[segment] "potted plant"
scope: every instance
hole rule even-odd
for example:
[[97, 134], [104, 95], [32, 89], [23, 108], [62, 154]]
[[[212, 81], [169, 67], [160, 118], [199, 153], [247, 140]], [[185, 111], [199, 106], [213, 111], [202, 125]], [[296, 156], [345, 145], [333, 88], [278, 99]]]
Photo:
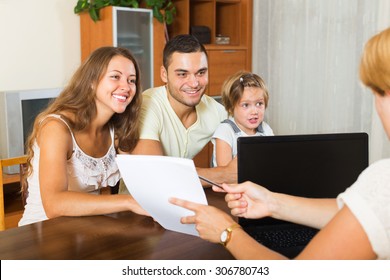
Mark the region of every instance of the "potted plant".
[[153, 16], [159, 21], [163, 23], [170, 24], [174, 21], [173, 20], [176, 10], [172, 0], [78, 0], [76, 5], [74, 8], [74, 13], [79, 14], [83, 12], [88, 12], [93, 21], [97, 22], [100, 18], [99, 13], [100, 9], [109, 6], [117, 6], [122, 7], [139, 8], [141, 4], [149, 8], [153, 9]]

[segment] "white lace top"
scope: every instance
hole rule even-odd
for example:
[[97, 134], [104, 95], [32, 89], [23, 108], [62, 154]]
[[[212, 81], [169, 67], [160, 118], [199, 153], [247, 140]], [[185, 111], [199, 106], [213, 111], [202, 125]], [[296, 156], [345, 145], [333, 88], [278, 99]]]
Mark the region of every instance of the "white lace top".
[[[99, 194], [98, 189], [109, 186], [115, 186], [120, 178], [119, 170], [115, 160], [116, 151], [114, 145], [114, 131], [112, 128], [110, 131], [112, 143], [105, 156], [98, 158], [94, 158], [86, 154], [80, 149], [68, 124], [58, 115], [50, 115], [46, 117], [53, 117], [61, 120], [66, 124], [70, 131], [73, 142], [73, 153], [71, 157], [67, 162], [68, 182], [68, 190], [79, 192], [85, 192]], [[20, 226], [48, 219], [47, 218], [41, 201], [39, 182], [39, 167], [40, 149], [36, 142], [33, 147], [34, 151], [34, 158], [32, 159], [33, 173], [28, 178], [28, 195], [23, 216], [19, 223]]]
[[363, 227], [368, 237], [372, 247], [378, 259], [390, 259], [390, 159], [385, 159], [372, 164], [361, 174], [356, 182], [343, 193], [338, 196], [337, 200], [339, 208], [346, 204]]

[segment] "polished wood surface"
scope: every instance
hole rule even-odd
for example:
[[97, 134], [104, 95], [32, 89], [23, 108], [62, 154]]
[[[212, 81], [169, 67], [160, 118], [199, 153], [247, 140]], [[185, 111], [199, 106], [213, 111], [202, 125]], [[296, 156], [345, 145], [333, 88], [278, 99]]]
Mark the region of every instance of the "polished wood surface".
[[[109, 260], [113, 259], [152, 260], [170, 260], [181, 259], [185, 260], [216, 259], [233, 259], [230, 253], [219, 244], [215, 244], [205, 241], [198, 237], [166, 230], [156, 223], [152, 218], [138, 215], [131, 212], [122, 212], [117, 214], [82, 217], [61, 217], [0, 232], [0, 259], [4, 260], [11, 259], [58, 259], [62, 260], [71, 259], [102, 259]], [[209, 204], [228, 211], [222, 194], [214, 193], [211, 189], [207, 189], [206, 193]]]

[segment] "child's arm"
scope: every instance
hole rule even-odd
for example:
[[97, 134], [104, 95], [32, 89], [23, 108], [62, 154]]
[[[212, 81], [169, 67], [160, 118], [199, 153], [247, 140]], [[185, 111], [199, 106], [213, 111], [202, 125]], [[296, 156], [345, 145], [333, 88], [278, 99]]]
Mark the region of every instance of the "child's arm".
[[215, 152], [217, 166], [225, 166], [233, 159], [232, 152], [232, 148], [228, 143], [223, 140], [216, 138], [215, 139], [215, 148], [216, 154]]

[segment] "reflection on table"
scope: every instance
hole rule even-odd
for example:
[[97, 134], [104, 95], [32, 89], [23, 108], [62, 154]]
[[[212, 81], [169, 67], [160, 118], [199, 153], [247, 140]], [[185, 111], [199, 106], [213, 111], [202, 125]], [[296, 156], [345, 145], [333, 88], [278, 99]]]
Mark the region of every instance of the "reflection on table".
[[[12, 259], [58, 259], [62, 260], [71, 259], [128, 259], [137, 260], [142, 259], [149, 260], [200, 259], [233, 259], [230, 253], [219, 244], [215, 244], [205, 241], [198, 237], [166, 230], [156, 223], [152, 218], [138, 215], [131, 212], [123, 212], [114, 214], [83, 217], [61, 217], [17, 228], [10, 229], [0, 233], [0, 256], [1, 260]], [[228, 211], [226, 205], [223, 194], [215, 193], [210, 189], [206, 189], [206, 194], [209, 204]]]

